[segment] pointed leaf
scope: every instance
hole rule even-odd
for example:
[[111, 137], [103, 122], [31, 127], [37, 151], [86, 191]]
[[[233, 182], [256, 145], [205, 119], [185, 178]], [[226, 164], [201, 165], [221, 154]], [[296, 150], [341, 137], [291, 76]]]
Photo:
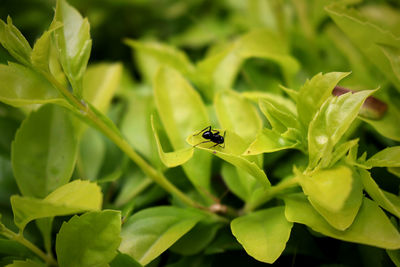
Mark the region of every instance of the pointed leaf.
[[280, 134], [274, 131], [267, 128], [264, 128], [256, 137], [256, 138], [250, 145], [244, 154], [247, 155], [255, 155], [263, 153], [269, 153], [278, 151], [286, 149], [295, 148], [298, 144], [286, 139]]
[[366, 98], [375, 91], [373, 90], [365, 90], [353, 94], [351, 93], [344, 94], [338, 97], [333, 96], [327, 99], [309, 125], [308, 137], [309, 159], [310, 159], [309, 166], [311, 168], [315, 167], [319, 162], [322, 157], [322, 167], [325, 167], [329, 165], [331, 161], [331, 155], [333, 148], [350, 126], [358, 114], [358, 112]]
[[18, 29], [13, 25], [10, 16], [7, 19], [7, 24], [2, 20], [0, 20], [0, 42], [5, 49], [17, 60], [21, 63], [25, 65], [30, 65], [30, 56], [32, 49], [28, 42]]
[[393, 147], [389, 147], [377, 153], [366, 161], [364, 164], [365, 165], [370, 168], [375, 167], [400, 167], [400, 146], [397, 146]]
[[41, 107], [38, 111], [32, 113], [25, 119], [17, 133], [14, 141], [12, 144], [12, 164], [15, 177], [20, 190], [24, 196], [44, 197], [55, 189], [69, 181], [71, 177], [75, 164], [77, 153], [77, 142], [68, 112], [64, 109], [53, 105], [46, 105]]
[[29, 222], [36, 219], [78, 213], [90, 210], [100, 210], [102, 203], [102, 194], [100, 189], [96, 184], [86, 181], [77, 180], [60, 187], [51, 193], [44, 199], [40, 199], [29, 197], [23, 197], [15, 195], [11, 197], [11, 203], [14, 215], [15, 223], [22, 231]]
[[123, 227], [121, 235], [122, 241], [119, 250], [131, 256], [141, 264], [146, 265], [158, 256], [176, 242], [180, 238], [191, 229], [202, 219], [204, 215], [196, 211], [172, 207], [165, 206], [146, 209], [139, 212], [130, 217]]
[[78, 11], [71, 6], [64, 0], [58, 0], [52, 25], [60, 23], [64, 26], [56, 29], [54, 35], [59, 50], [61, 63], [65, 73], [67, 76], [75, 92], [78, 96], [82, 96], [82, 81], [90, 55], [92, 43], [90, 36], [90, 28], [88, 20], [82, 18]]
[[53, 48], [52, 37], [53, 31], [63, 26], [62, 25], [61, 23], [54, 23], [50, 28], [50, 29], [44, 32], [40, 38], [36, 41], [34, 46], [30, 55], [30, 60], [33, 66], [37, 68], [42, 71], [49, 72], [50, 72], [51, 56], [51, 51]]
[[315, 231], [327, 236], [341, 240], [363, 244], [389, 249], [400, 249], [400, 234], [376, 203], [366, 198], [365, 197], [360, 209], [352, 225], [347, 229], [343, 231], [337, 230], [331, 226], [324, 220], [322, 216], [318, 214], [308, 202], [305, 196], [301, 194], [295, 194], [284, 198], [286, 204], [285, 215], [288, 221], [304, 224], [306, 225]]
[[383, 208], [396, 216], [400, 219], [400, 197], [393, 194], [380, 189], [378, 185], [373, 179], [368, 171], [363, 169], [359, 169], [360, 174], [366, 191], [371, 198], [379, 205]]
[[320, 73], [314, 76], [311, 80], [307, 80], [303, 87], [299, 90], [297, 106], [300, 121], [302, 122], [305, 127], [307, 127], [321, 106], [329, 97], [331, 95], [334, 88], [339, 82], [341, 80], [351, 73], [333, 72], [324, 74]]
[[255, 178], [247, 172], [242, 169], [233, 167], [235, 166], [233, 165], [225, 163], [222, 166], [222, 177], [226, 185], [233, 193], [244, 201], [249, 200], [252, 194], [256, 188], [259, 188], [259, 184]]
[[121, 230], [121, 215], [119, 211], [105, 210], [104, 211], [90, 212], [80, 216], [74, 216], [67, 222], [63, 223], [56, 239], [56, 247], [57, 259], [60, 267], [100, 266], [106, 266], [117, 254], [117, 250], [121, 240], [120, 234]]
[[285, 217], [285, 208], [282, 206], [259, 211], [234, 219], [231, 223], [231, 229], [233, 234], [249, 255], [260, 261], [271, 264], [276, 261], [283, 251], [289, 238], [293, 223], [287, 221]]

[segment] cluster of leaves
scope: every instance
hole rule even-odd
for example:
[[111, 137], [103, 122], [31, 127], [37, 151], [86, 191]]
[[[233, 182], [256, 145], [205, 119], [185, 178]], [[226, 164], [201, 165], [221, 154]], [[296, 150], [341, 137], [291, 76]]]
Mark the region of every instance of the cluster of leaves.
[[[203, 23], [187, 28], [182, 33], [169, 36], [169, 42], [182, 47], [206, 47], [206, 55], [194, 63], [184, 51], [166, 43], [147, 39], [141, 40], [125, 39], [124, 43], [134, 51], [136, 65], [142, 81], [135, 81], [121, 63], [100, 63], [87, 66], [92, 46], [89, 22], [64, 0], [58, 0], [53, 21], [32, 47], [10, 19], [0, 22], [0, 42], [12, 60], [0, 66], [0, 213], [0, 264], [10, 266], [171, 266], [212, 265], [222, 255], [243, 250], [259, 262], [274, 263], [282, 254], [293, 258], [298, 253], [316, 258], [316, 241], [321, 235], [358, 244], [364, 258], [371, 254], [400, 265], [400, 234], [397, 227], [400, 216], [399, 180], [400, 174], [400, 126], [400, 64], [400, 12], [387, 4], [361, 6], [356, 10], [342, 2], [320, 1], [226, 1], [230, 14], [224, 22], [213, 13]], [[225, 137], [224, 146], [216, 146], [202, 137], [201, 130], [209, 125]], [[163, 13], [167, 19], [202, 4], [198, 0], [173, 6]], [[331, 94], [338, 83], [356, 90], [338, 96]], [[334, 68], [353, 72], [333, 72]], [[303, 84], [304, 77], [312, 77]]]

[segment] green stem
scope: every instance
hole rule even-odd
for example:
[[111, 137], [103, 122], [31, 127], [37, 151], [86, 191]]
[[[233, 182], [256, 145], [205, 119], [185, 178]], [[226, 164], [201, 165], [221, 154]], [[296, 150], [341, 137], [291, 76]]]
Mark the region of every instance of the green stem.
[[278, 184], [267, 189], [264, 193], [264, 194], [255, 199], [248, 202], [244, 207], [241, 213], [247, 214], [272, 199], [283, 191], [289, 188], [294, 187], [298, 185], [299, 181], [298, 177], [296, 175], [296, 177], [283, 180], [283, 181]]
[[58, 266], [58, 264], [55, 260], [51, 255], [45, 253], [32, 243], [28, 240], [23, 237], [22, 233], [18, 234], [14, 232], [2, 225], [0, 234], [11, 240], [13, 240], [21, 244], [33, 252], [46, 262], [47, 265], [54, 266]]
[[183, 202], [188, 205], [193, 207], [197, 207], [201, 206], [187, 196], [170, 182], [162, 173], [156, 170], [134, 151], [130, 144], [118, 134], [107, 126], [105, 122], [98, 117], [84, 102], [82, 102], [66, 88], [62, 85], [49, 73], [42, 73], [60, 92], [71, 105], [81, 111], [82, 115], [91, 121], [96, 127], [99, 130], [119, 147], [131, 160], [135, 162], [144, 173], [153, 180], [165, 190], [179, 198]]

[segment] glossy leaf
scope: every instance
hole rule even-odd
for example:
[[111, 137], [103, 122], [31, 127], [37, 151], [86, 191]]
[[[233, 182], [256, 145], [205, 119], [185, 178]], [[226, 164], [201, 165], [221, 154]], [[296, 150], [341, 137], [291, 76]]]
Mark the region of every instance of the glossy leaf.
[[[179, 150], [189, 147], [184, 139], [195, 131], [199, 131], [209, 125], [207, 112], [200, 96], [184, 78], [177, 71], [165, 67], [161, 67], [154, 78], [154, 96], [157, 109], [163, 125], [174, 150]], [[210, 174], [211, 156], [198, 151], [193, 155], [192, 159], [183, 165], [183, 169], [192, 183], [203, 191], [205, 190], [210, 191]]]
[[166, 250], [191, 229], [202, 219], [204, 215], [195, 211], [173, 207], [156, 207], [143, 210], [130, 217], [123, 227], [121, 235], [122, 241], [119, 250], [131, 256], [141, 264], [146, 265]]
[[25, 65], [30, 65], [30, 56], [32, 49], [28, 42], [18, 29], [13, 25], [10, 16], [7, 19], [7, 24], [2, 20], [0, 20], [0, 42], [3, 47], [16, 59], [21, 63]]
[[53, 46], [52, 39], [53, 31], [63, 26], [61, 23], [54, 23], [50, 28], [50, 29], [44, 32], [39, 39], [35, 42], [34, 46], [30, 55], [30, 60], [33, 66], [44, 72], [50, 72], [51, 59]]
[[329, 165], [333, 148], [350, 126], [356, 117], [364, 101], [374, 90], [365, 90], [354, 94], [350, 93], [345, 94], [338, 97], [329, 97], [324, 103], [309, 125], [308, 137], [309, 163], [309, 167], [312, 168], [318, 164], [320, 159], [322, 159], [322, 167]]
[[352, 175], [352, 169], [343, 165], [341, 165], [334, 168], [315, 171], [310, 176], [300, 175], [300, 182], [304, 192], [312, 203], [316, 203], [324, 208], [334, 212], [341, 210], [351, 191], [353, 182]]
[[249, 255], [260, 261], [267, 263], [272, 263], [276, 261], [283, 251], [289, 238], [293, 223], [287, 221], [285, 217], [285, 208], [281, 206], [255, 212], [235, 219], [231, 223], [231, 229], [233, 234]]
[[19, 107], [27, 105], [36, 104], [55, 103], [64, 104], [66, 101], [60, 98], [58, 91], [42, 76], [34, 71], [22, 65], [11, 62], [7, 65], [0, 64], [0, 101], [12, 106]]
[[136, 51], [136, 58], [140, 67], [142, 73], [148, 82], [152, 82], [155, 75], [159, 67], [163, 65], [175, 69], [181, 73], [185, 76], [189, 75], [194, 71], [194, 67], [188, 58], [185, 53], [171, 46], [162, 43], [154, 42], [144, 42], [129, 39], [124, 42]]
[[122, 72], [122, 65], [119, 63], [110, 64], [102, 63], [98, 64], [89, 66], [83, 78], [83, 96], [85, 100], [89, 102], [100, 111], [104, 113], [106, 112], [111, 101], [120, 83]]
[[255, 139], [246, 150], [245, 155], [255, 155], [263, 153], [269, 153], [278, 151], [286, 149], [296, 148], [298, 144], [292, 141], [286, 139], [280, 134], [274, 131], [267, 128], [265, 128], [259, 133], [258, 133]]
[[262, 126], [262, 122], [254, 106], [245, 98], [239, 94], [234, 91], [226, 91], [216, 94], [214, 101], [214, 104], [217, 116], [221, 126], [223, 129], [234, 132], [238, 135], [244, 140], [248, 142], [254, 139], [256, 135]]
[[385, 191], [379, 188], [378, 184], [375, 182], [368, 171], [363, 169], [359, 169], [360, 174], [365, 190], [372, 199], [379, 205], [383, 208], [396, 216], [400, 219], [400, 197], [391, 193]]
[[82, 96], [82, 92], [83, 88], [82, 81], [90, 55], [92, 43], [90, 36], [90, 28], [88, 20], [83, 18], [76, 9], [71, 6], [64, 0], [58, 0], [57, 2], [54, 19], [53, 18], [52, 26], [60, 23], [64, 26], [56, 29], [54, 33], [55, 38], [59, 52], [61, 64], [67, 77], [71, 84], [75, 92], [78, 96]]
[[312, 120], [319, 109], [326, 100], [330, 97], [335, 86], [344, 78], [350, 74], [348, 73], [334, 72], [324, 74], [320, 73], [314, 76], [311, 80], [307, 80], [305, 84], [301, 87], [298, 94], [297, 109], [299, 116], [300, 120], [306, 128]]
[[119, 211], [108, 210], [91, 212], [78, 216], [74, 216], [67, 222], [63, 223], [56, 239], [56, 247], [57, 259], [60, 267], [69, 266], [67, 267], [94, 266], [104, 266], [112, 260], [117, 254], [117, 250], [121, 240], [120, 234], [121, 230], [121, 216]]
[[194, 150], [194, 148], [193, 147], [185, 148], [175, 151], [171, 152], [164, 152], [154, 125], [153, 117], [152, 115], [151, 120], [153, 133], [155, 138], [159, 155], [161, 160], [164, 164], [165, 165], [170, 168], [178, 166], [183, 164], [192, 158]]
[[[264, 171], [255, 163], [256, 159], [254, 156], [244, 156], [242, 155], [246, 147], [245, 142], [238, 136], [232, 132], [226, 131], [224, 143], [225, 147], [218, 146], [212, 147], [216, 144], [210, 143], [201, 143], [205, 141], [201, 136], [193, 134], [187, 137], [187, 142], [193, 146], [206, 151], [215, 155], [248, 173], [258, 180], [262, 185], [267, 187], [271, 185]], [[219, 129], [214, 129], [221, 132], [223, 131]]]
[[400, 81], [396, 76], [389, 61], [384, 52], [381, 48], [381, 44], [394, 47], [395, 48], [400, 48], [399, 40], [387, 30], [382, 28], [369, 20], [353, 9], [349, 9], [339, 4], [332, 4], [326, 8], [326, 9], [331, 17], [338, 26], [363, 53], [372, 63], [376, 65], [381, 72], [400, 90]]
[[355, 139], [348, 141], [341, 144], [337, 146], [336, 147], [332, 154], [331, 162], [330, 163], [327, 167], [329, 168], [333, 166], [345, 156], [354, 146], [358, 145], [358, 143], [359, 139]]
[[[333, 227], [339, 230], [344, 230], [351, 226], [359, 210], [362, 203], [363, 195], [363, 186], [360, 178], [357, 172], [353, 171], [351, 181], [351, 190], [344, 202], [342, 206], [339, 210], [332, 211], [332, 210], [323, 205], [319, 202], [309, 197], [309, 200], [313, 207], [317, 210], [319, 214], [323, 216], [326, 221]], [[341, 199], [341, 191], [336, 198]], [[339, 187], [344, 188], [340, 184]], [[323, 192], [319, 193], [323, 195]]]
[[286, 203], [285, 215], [288, 221], [304, 224], [311, 228], [313, 230], [327, 236], [346, 241], [369, 245], [389, 249], [400, 249], [400, 234], [376, 203], [366, 198], [365, 197], [360, 209], [352, 225], [347, 229], [343, 231], [337, 230], [329, 225], [313, 208], [302, 193], [285, 197], [285, 205]]
[[393, 147], [389, 147], [385, 149], [380, 151], [367, 160], [364, 164], [365, 165], [370, 168], [375, 167], [400, 167], [400, 146], [395, 146]]
[[69, 115], [65, 109], [52, 105], [46, 105], [41, 107], [38, 111], [32, 113], [25, 119], [17, 133], [14, 141], [12, 145], [12, 162], [14, 174], [19, 188], [23, 195], [42, 198], [60, 186], [67, 183], [70, 179], [74, 168], [77, 154], [77, 142]]
[[40, 199], [29, 197], [23, 197], [15, 195], [11, 197], [11, 203], [14, 215], [15, 223], [22, 231], [30, 221], [41, 218], [51, 217], [78, 213], [90, 210], [100, 210], [102, 203], [102, 194], [100, 189], [96, 184], [86, 181], [76, 180], [72, 182], [60, 187], [51, 193], [44, 199]]

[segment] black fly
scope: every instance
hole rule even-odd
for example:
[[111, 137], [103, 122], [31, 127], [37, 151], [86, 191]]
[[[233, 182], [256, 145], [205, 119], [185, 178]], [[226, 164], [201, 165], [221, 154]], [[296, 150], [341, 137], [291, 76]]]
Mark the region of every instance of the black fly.
[[[202, 137], [207, 140], [199, 143], [194, 146], [195, 147], [200, 144], [205, 143], [211, 142], [215, 144], [209, 148], [212, 148], [218, 146], [222, 147], [220, 148], [225, 148], [225, 142], [224, 144], [226, 131], [224, 131], [223, 137], [218, 130], [212, 130], [211, 126], [208, 126], [199, 132], [199, 133], [193, 135], [195, 136], [200, 135], [198, 134], [202, 133]], [[223, 143], [223, 147], [222, 145]]]

